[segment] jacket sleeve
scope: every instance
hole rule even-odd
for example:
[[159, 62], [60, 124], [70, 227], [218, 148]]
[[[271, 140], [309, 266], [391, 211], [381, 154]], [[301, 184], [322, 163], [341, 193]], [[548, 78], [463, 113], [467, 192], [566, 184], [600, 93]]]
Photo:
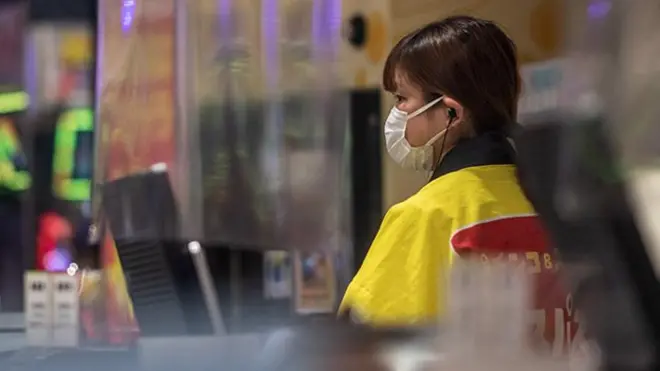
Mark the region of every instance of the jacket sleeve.
[[340, 316], [349, 313], [354, 321], [375, 325], [394, 326], [423, 323], [436, 320], [438, 313], [438, 300], [441, 288], [439, 277], [450, 258], [444, 253], [449, 250], [445, 231], [437, 224], [443, 222], [443, 216], [433, 215], [422, 207], [405, 202], [395, 206], [387, 212], [379, 231], [361, 267], [347, 289], [339, 310]]

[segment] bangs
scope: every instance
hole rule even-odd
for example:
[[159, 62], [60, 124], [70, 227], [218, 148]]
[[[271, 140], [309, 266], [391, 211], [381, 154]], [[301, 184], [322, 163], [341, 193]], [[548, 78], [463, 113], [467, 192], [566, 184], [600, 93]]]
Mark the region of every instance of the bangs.
[[382, 84], [385, 91], [392, 93], [396, 92], [398, 88], [396, 79], [397, 75], [397, 71], [405, 73], [405, 77], [408, 82], [421, 86], [421, 82], [418, 75], [410, 75], [411, 71], [415, 71], [415, 59], [420, 58], [419, 47], [415, 47], [415, 40], [418, 35], [419, 31], [416, 31], [401, 39], [392, 49], [385, 62], [382, 79]]
[[384, 66], [382, 79], [382, 83], [384, 90], [390, 93], [394, 93], [397, 89], [396, 76], [396, 70], [400, 63], [401, 57], [401, 49], [397, 45], [390, 53], [387, 58]]
[[402, 64], [405, 52], [409, 47], [410, 42], [415, 33], [413, 33], [403, 38], [392, 48], [386, 60], [383, 71], [382, 82], [383, 87], [387, 92], [394, 93], [397, 91], [396, 74], [397, 69], [404, 67]]

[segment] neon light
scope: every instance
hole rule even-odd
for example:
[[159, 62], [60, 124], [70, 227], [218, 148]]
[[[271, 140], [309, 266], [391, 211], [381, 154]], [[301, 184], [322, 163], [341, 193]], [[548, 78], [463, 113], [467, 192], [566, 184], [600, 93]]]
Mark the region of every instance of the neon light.
[[90, 199], [91, 187], [93, 153], [92, 149], [93, 113], [91, 109], [71, 109], [63, 114], [58, 122], [55, 138], [55, 149], [53, 157], [53, 178], [57, 180], [53, 181], [53, 192], [57, 198], [70, 201], [86, 201]]
[[612, 7], [611, 1], [600, 0], [596, 0], [591, 2], [588, 6], [588, 14], [590, 18], [597, 18], [595, 19], [604, 18], [608, 14]]
[[29, 104], [29, 95], [24, 92], [14, 92], [8, 93], [0, 94], [0, 115], [1, 115], [19, 112], [26, 110]]
[[124, 0], [122, 6], [121, 13], [122, 29], [125, 33], [129, 31], [133, 22], [135, 13], [135, 0]]
[[279, 83], [279, 71], [280, 67], [279, 54], [279, 41], [280, 37], [279, 22], [279, 12], [277, 0], [265, 0], [261, 3], [263, 8], [261, 17], [262, 27], [262, 38], [266, 40], [264, 48], [265, 49], [266, 69], [267, 70], [266, 77], [269, 84], [268, 87], [275, 90]]
[[59, 248], [55, 248], [55, 249], [45, 255], [44, 260], [44, 266], [47, 271], [54, 272], [61, 272], [66, 271], [72, 262], [71, 255], [64, 249]]

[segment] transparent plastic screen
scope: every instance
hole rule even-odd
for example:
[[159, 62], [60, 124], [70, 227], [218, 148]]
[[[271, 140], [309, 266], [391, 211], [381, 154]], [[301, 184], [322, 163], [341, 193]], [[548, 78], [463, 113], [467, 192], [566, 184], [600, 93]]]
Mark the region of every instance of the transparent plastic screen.
[[618, 55], [620, 66], [619, 88], [621, 99], [621, 108], [616, 121], [620, 124], [613, 129], [616, 139], [620, 144], [624, 165], [629, 171], [631, 197], [634, 202], [641, 231], [646, 240], [649, 254], [655, 265], [656, 274], [660, 273], [660, 215], [657, 211], [660, 206], [660, 144], [657, 139], [660, 138], [660, 106], [657, 102], [657, 98], [660, 93], [660, 66], [657, 61], [660, 56], [660, 25], [657, 21], [660, 16], [660, 2], [636, 0], [626, 3], [622, 10], [620, 51]]
[[339, 40], [339, 2], [330, 0], [304, 1], [215, 1], [205, 0], [187, 5], [188, 55], [184, 72], [188, 77], [185, 114], [188, 118], [183, 131], [187, 139], [186, 152], [190, 165], [186, 189], [187, 212], [193, 222], [185, 225], [185, 233], [207, 241], [239, 247], [281, 250], [317, 248], [327, 244], [336, 245], [344, 231], [345, 193], [348, 177], [346, 145], [347, 94], [338, 88], [336, 76], [337, 51]]
[[[660, 134], [660, 107], [657, 103], [657, 94], [660, 90], [660, 68], [657, 61], [660, 56], [660, 24], [656, 21], [660, 15], [660, 2], [649, 0], [624, 1], [620, 0], [581, 0], [569, 2], [569, 25], [567, 77], [562, 84], [562, 110], [571, 113], [575, 123], [595, 122], [604, 128], [605, 140], [613, 146], [614, 164], [603, 164], [600, 158], [587, 158], [590, 171], [606, 182], [626, 180], [642, 232], [649, 248], [649, 254], [660, 264], [660, 219], [656, 211], [660, 202], [660, 146], [657, 141]], [[569, 162], [578, 155], [588, 156], [589, 149], [576, 145], [576, 131], [568, 129], [565, 135], [572, 135], [573, 148], [580, 148], [580, 154], [561, 153], [565, 159], [561, 165], [563, 169], [575, 168]]]

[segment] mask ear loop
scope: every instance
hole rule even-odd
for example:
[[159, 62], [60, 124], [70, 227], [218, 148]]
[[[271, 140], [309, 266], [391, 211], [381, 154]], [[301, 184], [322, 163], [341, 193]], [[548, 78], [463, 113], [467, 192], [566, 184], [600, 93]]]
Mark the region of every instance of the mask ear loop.
[[421, 114], [427, 111], [427, 110], [435, 105], [444, 99], [444, 96], [440, 96], [421, 107], [408, 115], [407, 114], [407, 119], [409, 120], [420, 115]]

